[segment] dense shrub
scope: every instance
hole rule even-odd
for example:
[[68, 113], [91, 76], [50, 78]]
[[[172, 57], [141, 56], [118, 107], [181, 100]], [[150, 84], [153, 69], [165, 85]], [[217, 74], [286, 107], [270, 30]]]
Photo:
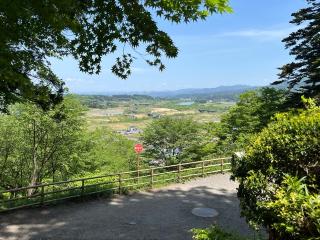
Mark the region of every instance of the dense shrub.
[[287, 175], [284, 179], [280, 188], [276, 192], [272, 201], [266, 201], [259, 203], [261, 207], [273, 214], [273, 220], [272, 226], [276, 231], [278, 236], [274, 236], [281, 239], [319, 239], [320, 233], [320, 196], [318, 191], [315, 193], [310, 193], [310, 187], [312, 190], [313, 186], [308, 186], [305, 182], [305, 178], [300, 179]]
[[212, 227], [204, 229], [192, 229], [193, 235], [193, 239], [196, 240], [246, 240], [247, 238], [242, 237], [237, 234], [233, 233], [230, 233], [223, 230], [220, 227], [216, 226], [212, 226]]
[[252, 225], [257, 226], [261, 225], [269, 229], [271, 239], [315, 239], [320, 236], [320, 216], [319, 205], [320, 197], [319, 193], [320, 179], [320, 108], [314, 107], [306, 110], [281, 114], [276, 115], [274, 122], [272, 123], [253, 139], [247, 148], [244, 157], [240, 158], [235, 158], [232, 165], [233, 177], [239, 181], [238, 197], [240, 198], [242, 213]]

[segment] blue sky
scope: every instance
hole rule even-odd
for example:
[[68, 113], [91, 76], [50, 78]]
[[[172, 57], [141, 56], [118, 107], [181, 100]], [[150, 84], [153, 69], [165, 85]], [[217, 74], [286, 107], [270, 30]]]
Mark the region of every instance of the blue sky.
[[52, 68], [65, 82], [70, 91], [75, 93], [149, 91], [171, 90], [189, 88], [209, 88], [224, 85], [244, 84], [251, 85], [266, 85], [277, 79], [277, 68], [291, 60], [291, 59], [281, 40], [296, 28], [288, 22], [292, 19], [290, 14], [307, 5], [304, 0], [231, 0], [230, 3], [234, 10], [233, 14], [217, 15], [212, 16], [205, 21], [189, 24], [176, 25], [159, 20], [159, 24], [164, 31], [168, 32], [180, 50], [179, 56], [175, 59], [164, 59], [167, 68], [163, 73], [147, 65], [139, 56], [134, 64], [132, 75], [126, 80], [121, 80], [111, 73], [110, 69], [114, 61], [114, 56], [106, 56], [103, 60], [103, 71], [98, 75], [89, 75], [80, 72], [76, 61], [71, 58], [52, 61]]

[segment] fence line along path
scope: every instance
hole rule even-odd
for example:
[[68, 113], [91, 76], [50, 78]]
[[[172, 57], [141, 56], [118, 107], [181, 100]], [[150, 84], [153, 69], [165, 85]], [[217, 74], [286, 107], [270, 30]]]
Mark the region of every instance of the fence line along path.
[[204, 177], [211, 174], [228, 171], [230, 170], [230, 157], [220, 158], [179, 164], [138, 170], [98, 176], [44, 184], [0, 191], [0, 212], [12, 210], [27, 207], [46, 204], [63, 200], [82, 197], [89, 195], [104, 193], [111, 194], [116, 193], [121, 194], [130, 190], [145, 188], [151, 188], [173, 182], [179, 182], [196, 177]]

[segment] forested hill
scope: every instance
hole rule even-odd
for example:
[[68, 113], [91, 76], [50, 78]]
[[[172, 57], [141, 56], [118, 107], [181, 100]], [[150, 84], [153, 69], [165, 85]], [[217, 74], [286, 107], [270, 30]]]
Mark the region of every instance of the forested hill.
[[234, 98], [245, 91], [258, 88], [258, 87], [254, 86], [242, 85], [234, 85], [232, 86], [221, 86], [214, 88], [197, 88], [185, 89], [170, 91], [164, 91], [145, 93], [146, 94], [154, 97], [169, 98], [224, 98], [233, 98], [232, 100], [236, 100]]
[[202, 100], [225, 101], [237, 101], [240, 94], [244, 92], [249, 90], [253, 90], [258, 88], [257, 86], [239, 85], [235, 85], [231, 86], [221, 86], [214, 88], [198, 88], [186, 89], [167, 91], [133, 92], [121, 93], [117, 93], [107, 92], [80, 94], [84, 98], [91, 98], [103, 100], [131, 100], [129, 99], [138, 100], [150, 100], [150, 98], [175, 99], [187, 98], [195, 100]]

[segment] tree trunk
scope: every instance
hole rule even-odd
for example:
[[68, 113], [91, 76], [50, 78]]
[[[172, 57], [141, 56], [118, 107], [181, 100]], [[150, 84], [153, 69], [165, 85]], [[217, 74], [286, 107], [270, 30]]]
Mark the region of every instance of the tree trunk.
[[[37, 165], [34, 165], [33, 173], [32, 173], [29, 186], [31, 187], [37, 185], [39, 174], [38, 170]], [[30, 196], [34, 193], [36, 189], [34, 188], [30, 188], [29, 190], [28, 188], [27, 195]]]
[[[33, 168], [31, 177], [29, 186], [35, 186], [37, 182], [39, 176], [37, 175], [39, 174], [37, 160], [36, 153], [37, 149], [36, 144], [36, 123], [34, 119], [33, 122], [33, 143], [32, 156]], [[35, 188], [31, 188], [27, 190], [27, 195], [30, 196], [35, 192]]]
[[279, 237], [275, 229], [269, 228], [268, 227], [269, 239], [270, 240], [275, 240], [279, 239]]

